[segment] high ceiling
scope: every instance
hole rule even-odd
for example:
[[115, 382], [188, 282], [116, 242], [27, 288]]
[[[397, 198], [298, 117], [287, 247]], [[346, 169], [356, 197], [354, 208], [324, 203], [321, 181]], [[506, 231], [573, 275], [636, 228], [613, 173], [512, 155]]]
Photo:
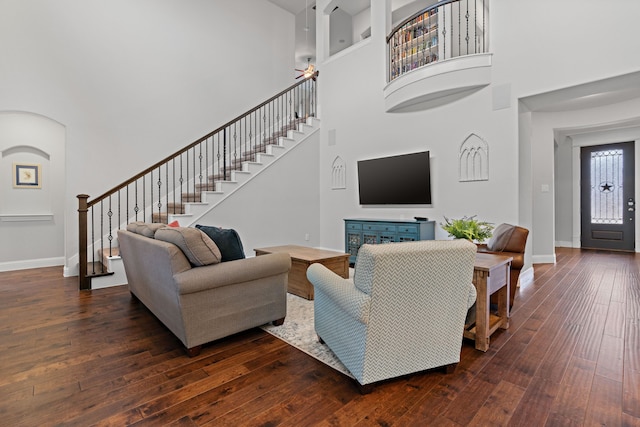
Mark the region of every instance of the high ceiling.
[[[332, 8], [337, 6], [344, 11], [353, 16], [361, 12], [370, 6], [370, 0], [335, 0], [330, 3]], [[315, 0], [267, 0], [272, 3], [296, 15], [305, 10], [305, 4], [310, 7], [315, 6]]]
[[[295, 15], [296, 19], [295, 32], [295, 59], [298, 67], [303, 67], [309, 57], [312, 62], [316, 59], [315, 49], [316, 39], [316, 21], [315, 0], [267, 0], [270, 2], [286, 10]], [[328, 9], [332, 12], [339, 9], [339, 13], [354, 16], [370, 7], [371, 0], [334, 0], [329, 3]], [[332, 32], [332, 38], [339, 40], [347, 40], [351, 38], [351, 32], [350, 28], [333, 27]]]

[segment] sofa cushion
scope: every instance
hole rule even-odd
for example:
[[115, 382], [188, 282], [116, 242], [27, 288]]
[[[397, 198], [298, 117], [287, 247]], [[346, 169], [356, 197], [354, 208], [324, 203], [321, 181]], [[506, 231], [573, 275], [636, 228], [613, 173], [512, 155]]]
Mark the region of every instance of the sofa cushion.
[[245, 256], [242, 243], [238, 234], [234, 229], [225, 229], [218, 227], [212, 226], [196, 225], [196, 227], [208, 235], [217, 245], [222, 255], [222, 262], [230, 261], [245, 258]]
[[210, 239], [207, 235], [198, 229], [187, 227], [170, 227], [166, 226], [157, 230], [155, 234], [156, 239], [175, 244], [181, 249], [192, 265], [197, 266], [201, 266], [220, 263], [222, 257], [220, 251], [214, 241]]
[[508, 245], [515, 228], [515, 226], [508, 224], [500, 224], [494, 231], [492, 237], [487, 244], [488, 250], [496, 252], [501, 252], [507, 250]]
[[148, 223], [141, 221], [132, 222], [127, 225], [127, 231], [128, 231], [148, 237], [153, 238], [157, 230], [166, 226], [166, 224], [160, 223]]

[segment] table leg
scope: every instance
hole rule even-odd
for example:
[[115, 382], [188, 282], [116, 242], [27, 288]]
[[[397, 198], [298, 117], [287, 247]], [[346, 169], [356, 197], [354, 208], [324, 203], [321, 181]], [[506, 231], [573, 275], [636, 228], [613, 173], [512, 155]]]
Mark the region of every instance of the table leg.
[[500, 327], [502, 329], [508, 329], [509, 325], [509, 282], [507, 278], [507, 284], [497, 292], [498, 296], [498, 313], [497, 313], [501, 320]]
[[488, 272], [482, 271], [474, 271], [475, 278], [474, 283], [476, 287], [477, 294], [476, 307], [475, 344], [475, 349], [485, 352], [489, 349], [489, 326], [490, 296], [487, 287], [487, 282]]

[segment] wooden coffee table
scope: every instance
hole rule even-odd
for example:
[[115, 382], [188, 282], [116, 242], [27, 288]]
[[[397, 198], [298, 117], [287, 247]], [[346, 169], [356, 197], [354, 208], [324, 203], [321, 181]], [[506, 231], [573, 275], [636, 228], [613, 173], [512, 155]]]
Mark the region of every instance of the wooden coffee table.
[[288, 292], [310, 300], [314, 300], [314, 289], [312, 284], [307, 280], [306, 273], [308, 267], [314, 263], [320, 263], [332, 271], [344, 278], [349, 278], [349, 260], [350, 254], [295, 245], [277, 246], [254, 249], [256, 256], [272, 253], [281, 252], [287, 253], [291, 256], [292, 264], [288, 280]]
[[[476, 323], [464, 331], [464, 337], [475, 340], [475, 348], [485, 352], [489, 349], [490, 336], [499, 328], [506, 330], [509, 326], [509, 296], [510, 268], [513, 258], [509, 256], [481, 253], [477, 253], [474, 265], [473, 283], [477, 290], [476, 309]], [[490, 296], [495, 293], [497, 295], [498, 307], [497, 313], [490, 313]]]

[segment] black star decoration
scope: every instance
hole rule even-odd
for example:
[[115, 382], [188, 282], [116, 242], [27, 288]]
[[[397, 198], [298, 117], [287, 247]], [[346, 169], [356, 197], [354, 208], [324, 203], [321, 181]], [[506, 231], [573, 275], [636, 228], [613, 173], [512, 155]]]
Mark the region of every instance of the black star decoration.
[[608, 183], [604, 183], [606, 184], [601, 185], [601, 191], [604, 192], [610, 192], [613, 186]]

